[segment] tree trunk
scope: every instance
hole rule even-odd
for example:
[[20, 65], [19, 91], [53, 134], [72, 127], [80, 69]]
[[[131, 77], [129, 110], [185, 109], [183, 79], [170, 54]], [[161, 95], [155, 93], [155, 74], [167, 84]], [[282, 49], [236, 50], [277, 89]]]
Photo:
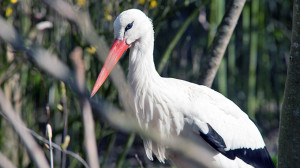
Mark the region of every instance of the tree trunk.
[[300, 0], [294, 0], [293, 11], [293, 15], [292, 36], [290, 54], [287, 76], [285, 87], [284, 97], [283, 104], [280, 117], [280, 124], [279, 143], [278, 166], [280, 168], [287, 168], [294, 167], [300, 164], [300, 130], [299, 132], [300, 124], [300, 63], [300, 7]]
[[215, 38], [214, 38], [212, 43], [209, 49], [207, 56], [203, 58], [200, 69], [201, 75], [200, 73], [199, 81], [200, 79], [199, 84], [205, 85], [209, 87], [211, 87], [212, 84], [224, 54], [228, 44], [231, 36], [236, 25], [243, 8], [246, 1], [247, 0], [232, 0], [230, 6], [226, 11], [221, 23], [218, 27]]

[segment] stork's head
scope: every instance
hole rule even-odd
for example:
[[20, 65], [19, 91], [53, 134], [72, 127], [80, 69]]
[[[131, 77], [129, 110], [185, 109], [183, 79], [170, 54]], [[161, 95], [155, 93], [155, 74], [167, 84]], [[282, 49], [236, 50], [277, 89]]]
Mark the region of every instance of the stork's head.
[[101, 71], [98, 77], [91, 94], [91, 98], [94, 95], [104, 82], [111, 71], [124, 52], [132, 45], [137, 41], [142, 40], [144, 36], [150, 32], [153, 34], [153, 28], [151, 20], [141, 11], [137, 9], [131, 9], [124, 11], [115, 19], [114, 24], [114, 32], [115, 40]]
[[136, 41], [137, 40], [138, 40], [149, 31], [153, 30], [151, 20], [141, 11], [137, 9], [130, 9], [123, 12], [115, 19], [114, 24], [114, 31], [115, 39], [120, 40], [120, 41], [125, 40], [126, 44], [130, 45]]

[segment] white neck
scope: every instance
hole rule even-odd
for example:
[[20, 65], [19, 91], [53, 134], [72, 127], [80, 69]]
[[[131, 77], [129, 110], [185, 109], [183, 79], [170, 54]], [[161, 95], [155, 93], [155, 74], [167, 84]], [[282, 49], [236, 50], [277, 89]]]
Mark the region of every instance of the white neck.
[[136, 41], [132, 46], [130, 50], [129, 68], [128, 79], [130, 84], [134, 91], [135, 91], [139, 88], [144, 84], [150, 82], [150, 83], [155, 81], [153, 80], [159, 80], [160, 77], [155, 68], [154, 62], [153, 60], [154, 38], [154, 34], [153, 30], [152, 30]]
[[[157, 72], [153, 60], [154, 38], [153, 30], [151, 26], [151, 31], [149, 31], [139, 39], [134, 42], [130, 51], [129, 69], [128, 78], [128, 82], [129, 82], [134, 94], [134, 105], [137, 119], [139, 124], [143, 129], [154, 128], [161, 128], [159, 130], [160, 138], [169, 137], [174, 134], [178, 135], [183, 127], [183, 117], [179, 117], [175, 120], [171, 119], [173, 116], [169, 116], [173, 108], [168, 105], [172, 104], [171, 100], [165, 91], [168, 90], [168, 86], [163, 79]], [[154, 143], [150, 140], [144, 140], [144, 144], [147, 156], [151, 159], [152, 157], [152, 151], [161, 162], [163, 162], [165, 158], [165, 146]]]

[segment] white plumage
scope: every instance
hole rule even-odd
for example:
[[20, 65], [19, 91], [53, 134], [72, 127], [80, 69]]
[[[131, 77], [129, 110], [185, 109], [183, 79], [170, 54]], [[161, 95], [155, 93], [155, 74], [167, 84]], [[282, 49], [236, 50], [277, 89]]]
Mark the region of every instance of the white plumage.
[[[159, 132], [160, 138], [171, 138], [175, 136], [185, 136], [200, 145], [211, 150], [212, 152], [210, 163], [215, 167], [273, 167], [263, 140], [258, 130], [255, 125], [243, 111], [231, 101], [219, 93], [205, 86], [198, 85], [181, 80], [170, 78], [163, 78], [157, 72], [153, 61], [154, 33], [151, 20], [142, 12], [136, 9], [131, 9], [121, 13], [116, 19], [114, 23], [115, 35], [116, 40], [109, 56], [118, 49], [118, 45], [123, 50], [116, 55], [120, 55], [129, 47], [131, 47], [130, 51], [128, 80], [134, 94], [134, 105], [137, 119], [141, 127], [146, 130], [150, 127], [156, 128]], [[158, 160], [162, 162], [169, 157], [179, 167], [193, 166], [183, 157], [179, 157], [176, 155], [169, 154], [167, 146], [154, 143], [150, 140], [144, 138], [144, 145], [147, 156], [151, 160], [153, 160], [152, 153], [154, 153]], [[109, 68], [103, 68], [105, 72], [101, 72], [96, 83], [92, 95], [97, 91], [110, 71]], [[112, 65], [111, 60], [118, 62], [119, 56], [113, 58], [106, 64]], [[99, 85], [98, 80], [102, 80]]]

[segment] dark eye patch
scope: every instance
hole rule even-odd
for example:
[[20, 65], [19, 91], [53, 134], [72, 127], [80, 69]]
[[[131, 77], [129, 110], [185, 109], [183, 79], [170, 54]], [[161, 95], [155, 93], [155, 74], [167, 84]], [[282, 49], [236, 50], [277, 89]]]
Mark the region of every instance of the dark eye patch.
[[133, 21], [132, 23], [129, 23], [125, 28], [125, 32], [130, 29], [131, 29], [133, 25]]

